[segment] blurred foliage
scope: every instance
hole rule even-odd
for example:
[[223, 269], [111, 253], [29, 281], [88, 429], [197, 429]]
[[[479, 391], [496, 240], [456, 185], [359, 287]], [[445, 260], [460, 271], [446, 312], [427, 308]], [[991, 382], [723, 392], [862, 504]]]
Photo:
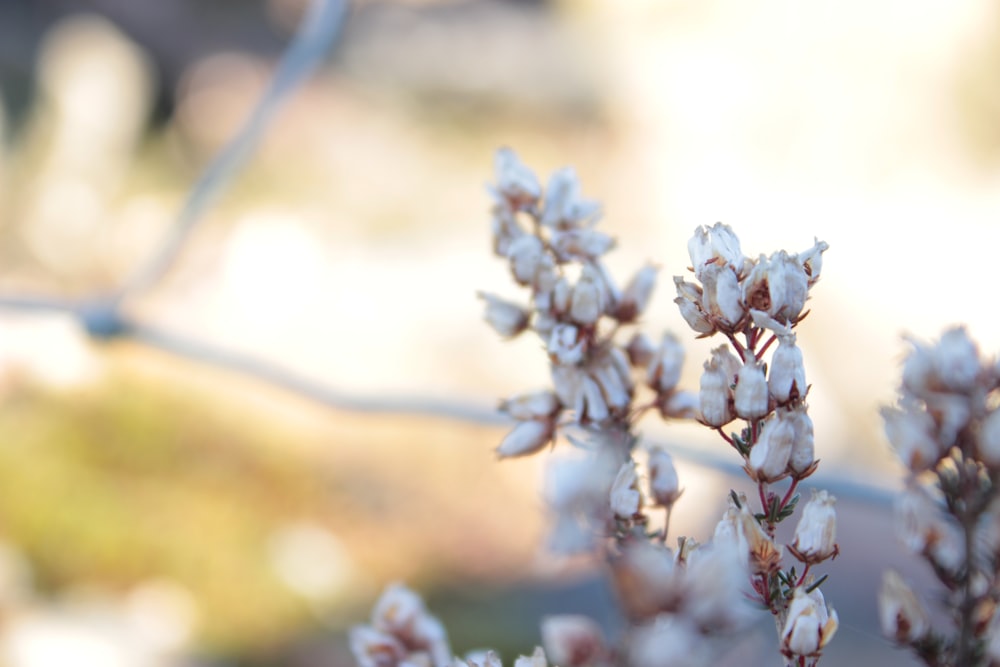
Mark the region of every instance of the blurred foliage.
[[152, 386], [126, 374], [118, 374], [86, 391], [58, 393], [22, 386], [0, 407], [0, 427], [7, 445], [0, 447], [0, 520], [5, 537], [23, 550], [35, 567], [38, 586], [49, 593], [80, 582], [121, 590], [151, 577], [167, 577], [193, 592], [199, 606], [200, 626], [209, 645], [232, 649], [277, 642], [303, 623], [309, 610], [277, 578], [268, 562], [267, 539], [283, 521], [308, 516], [327, 524], [334, 510], [326, 491], [336, 485], [331, 472], [308, 466], [289, 443], [289, 435], [257, 418], [243, 415], [238, 423], [214, 410], [212, 404], [178, 392], [176, 388]]

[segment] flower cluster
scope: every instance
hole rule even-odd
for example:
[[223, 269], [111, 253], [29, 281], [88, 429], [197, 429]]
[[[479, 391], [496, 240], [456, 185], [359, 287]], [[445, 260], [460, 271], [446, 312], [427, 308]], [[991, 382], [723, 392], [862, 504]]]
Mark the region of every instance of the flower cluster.
[[[837, 555], [834, 498], [821, 490], [806, 504], [790, 545], [775, 542], [776, 525], [793, 515], [798, 504], [797, 484], [817, 470], [803, 359], [794, 334], [810, 291], [819, 278], [825, 242], [797, 255], [781, 251], [754, 260], [743, 256], [736, 235], [724, 224], [698, 229], [688, 245], [695, 282], [674, 278], [682, 316], [700, 337], [722, 334], [729, 342], [711, 352], [697, 394], [679, 389], [685, 353], [679, 338], [668, 331], [655, 340], [636, 329], [653, 293], [658, 268], [644, 265], [621, 288], [602, 260], [615, 241], [599, 229], [600, 206], [582, 197], [577, 176], [569, 167], [552, 173], [546, 188], [510, 149], [497, 152], [492, 214], [492, 250], [506, 262], [514, 282], [529, 293], [523, 302], [481, 292], [486, 320], [500, 336], [538, 335], [547, 354], [553, 385], [507, 398], [499, 407], [516, 422], [496, 450], [500, 458], [527, 456], [565, 439], [573, 446], [568, 455], [552, 457], [544, 492], [554, 515], [551, 547], [561, 551], [602, 550], [628, 626], [617, 642], [607, 640], [596, 622], [581, 616], [552, 616], [541, 623], [543, 646], [522, 667], [545, 667], [547, 658], [562, 667], [630, 664], [639, 667], [694, 667], [715, 662], [720, 639], [744, 629], [755, 598], [776, 617], [779, 653], [799, 667], [814, 666], [837, 628], [837, 614], [827, 607], [811, 569]], [[673, 550], [666, 545], [671, 513], [682, 492], [669, 452], [642, 442], [635, 429], [640, 418], [654, 409], [664, 418], [693, 418], [717, 431], [741, 456], [748, 475], [757, 486], [760, 509], [754, 510], [746, 497], [734, 493], [711, 539], [704, 544], [683, 536]], [[447, 667], [451, 655], [418, 632], [391, 629], [377, 609], [372, 626], [356, 631], [355, 652], [362, 667], [396, 667], [430, 655], [434, 667]], [[466, 659], [470, 666], [499, 667], [499, 658], [490, 653]], [[728, 435], [722, 429], [738, 418], [746, 423], [742, 430]], [[411, 617], [426, 619], [422, 606], [407, 602]], [[801, 567], [782, 568], [786, 550]], [[789, 487], [779, 494], [771, 485], [790, 478]], [[435, 625], [424, 619], [404, 628]], [[653, 512], [663, 512], [663, 521], [654, 525]]]
[[[757, 484], [760, 509], [751, 513], [746, 499], [733, 496], [734, 513], [747, 547], [754, 595], [776, 616], [783, 656], [801, 665], [814, 664], [838, 627], [836, 613], [827, 609], [810, 568], [838, 555], [834, 498], [824, 491], [816, 492], [804, 509], [791, 544], [785, 547], [803, 569], [782, 569], [782, 547], [775, 542], [776, 525], [794, 514], [799, 498], [795, 492], [800, 482], [816, 470], [813, 426], [806, 401], [808, 391], [802, 351], [796, 344], [795, 328], [809, 312], [804, 310], [811, 289], [819, 280], [826, 243], [816, 240], [811, 248], [795, 255], [782, 250], [753, 260], [742, 253], [739, 240], [730, 227], [721, 223], [697, 229], [688, 246], [694, 282], [675, 275], [676, 302], [686, 323], [703, 338], [720, 334], [729, 342], [714, 349], [704, 365], [699, 394], [699, 421], [716, 431], [742, 457], [747, 475]], [[789, 477], [789, 487], [779, 494], [770, 486]], [[727, 434], [724, 429], [737, 419], [743, 422], [741, 429]]]
[[911, 648], [927, 665], [1000, 665], [1000, 614], [997, 610], [1000, 561], [1000, 369], [995, 359], [984, 359], [964, 328], [952, 328], [931, 346], [914, 341], [914, 348], [904, 363], [898, 404], [882, 411], [887, 436], [907, 470], [907, 484], [895, 507], [900, 536], [905, 545], [929, 563], [945, 590], [944, 597], [954, 625], [950, 630], [933, 629], [921, 601], [896, 572], [887, 572], [878, 598], [883, 632], [898, 644]]

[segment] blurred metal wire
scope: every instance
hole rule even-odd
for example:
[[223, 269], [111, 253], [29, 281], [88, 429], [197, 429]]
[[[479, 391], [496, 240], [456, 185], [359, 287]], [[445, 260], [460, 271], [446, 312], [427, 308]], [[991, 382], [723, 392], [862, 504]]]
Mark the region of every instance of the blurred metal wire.
[[[440, 400], [414, 396], [363, 396], [303, 377], [275, 363], [172, 333], [131, 319], [124, 311], [125, 302], [150, 288], [169, 271], [206, 210], [250, 158], [278, 110], [301, 83], [315, 70], [341, 33], [348, 10], [348, 0], [313, 0], [293, 39], [282, 58], [272, 80], [242, 128], [209, 165], [191, 189], [178, 216], [152, 255], [111, 293], [77, 302], [48, 298], [0, 295], [0, 308], [25, 312], [54, 312], [71, 314], [91, 337], [98, 339], [127, 338], [184, 358], [249, 376], [333, 408], [356, 412], [425, 415], [480, 424], [501, 424], [509, 422], [494, 409], [456, 399]], [[890, 505], [894, 493], [889, 489], [861, 483], [842, 476], [819, 475], [812, 481], [836, 494], [874, 506]], [[740, 478], [743, 467], [712, 452], [674, 443], [665, 444], [679, 458]]]

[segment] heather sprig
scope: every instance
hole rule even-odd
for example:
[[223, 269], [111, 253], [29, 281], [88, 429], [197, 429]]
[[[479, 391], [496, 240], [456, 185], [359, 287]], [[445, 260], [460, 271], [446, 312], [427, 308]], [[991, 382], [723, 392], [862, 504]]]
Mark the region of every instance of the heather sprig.
[[904, 363], [897, 405], [882, 409], [887, 437], [907, 470], [905, 487], [896, 504], [898, 533], [905, 546], [930, 566], [943, 590], [941, 597], [951, 623], [949, 627], [932, 627], [922, 602], [897, 573], [887, 570], [878, 599], [883, 633], [898, 644], [910, 648], [927, 665], [958, 665], [973, 667], [1000, 664], [1000, 625], [998, 579], [1000, 568], [1000, 371], [996, 359], [984, 358], [963, 327], [948, 329], [939, 340], [930, 345], [913, 340], [913, 349]]

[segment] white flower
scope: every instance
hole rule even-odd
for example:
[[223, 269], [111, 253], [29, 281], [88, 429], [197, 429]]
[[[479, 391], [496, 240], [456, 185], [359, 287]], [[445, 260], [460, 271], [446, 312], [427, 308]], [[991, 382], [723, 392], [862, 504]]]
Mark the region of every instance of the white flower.
[[550, 420], [530, 420], [519, 422], [512, 431], [505, 436], [496, 451], [499, 458], [508, 458], [528, 455], [539, 451], [552, 441], [554, 433], [554, 423]]
[[990, 466], [1000, 466], [1000, 409], [993, 409], [982, 422], [977, 440], [977, 452], [980, 459]]
[[751, 359], [740, 368], [734, 392], [734, 406], [736, 413], [740, 418], [748, 420], [756, 420], [769, 413], [769, 403], [768, 384], [763, 365], [755, 360]]
[[600, 387], [594, 379], [588, 375], [583, 375], [580, 381], [580, 390], [577, 395], [574, 407], [576, 414], [576, 421], [581, 424], [592, 423], [599, 423], [605, 421], [610, 415], [609, 407]]
[[934, 466], [944, 453], [944, 449], [936, 439], [936, 426], [932, 417], [917, 406], [910, 404], [905, 404], [898, 408], [883, 408], [880, 412], [883, 419], [886, 436], [902, 461], [910, 470], [918, 472]]
[[548, 667], [546, 656], [542, 647], [536, 647], [531, 656], [520, 656], [515, 660], [514, 667]]
[[908, 644], [924, 638], [930, 630], [930, 622], [926, 611], [912, 590], [894, 570], [887, 570], [883, 576], [883, 583], [878, 595], [879, 617], [883, 634], [888, 638], [900, 644]]
[[747, 547], [747, 561], [749, 569], [755, 574], [773, 573], [780, 568], [782, 555], [780, 548], [764, 530], [752, 512], [745, 497], [741, 497], [741, 501], [736, 517], [741, 537], [741, 543]]
[[573, 321], [584, 326], [592, 325], [601, 317], [607, 304], [605, 297], [606, 293], [601, 276], [588, 264], [583, 269], [580, 278], [572, 291], [569, 314]]
[[515, 210], [529, 207], [537, 201], [541, 193], [540, 185], [534, 173], [521, 162], [515, 152], [508, 148], [501, 148], [496, 152], [494, 160], [495, 175], [497, 182], [494, 194], [502, 201], [506, 201]]
[[671, 614], [661, 614], [651, 623], [640, 627], [635, 630], [628, 648], [631, 666], [640, 667], [704, 667], [713, 663], [713, 653], [706, 639], [690, 621], [679, 615]]
[[742, 320], [746, 312], [736, 272], [727, 265], [708, 264], [704, 269], [701, 278], [703, 287], [702, 308], [709, 317], [716, 325], [729, 330]]
[[680, 495], [679, 481], [677, 472], [670, 455], [666, 450], [658, 447], [652, 447], [649, 452], [648, 462], [649, 474], [649, 494], [658, 506], [671, 507]]
[[805, 270], [808, 277], [808, 282], [810, 287], [817, 282], [821, 274], [822, 264], [822, 253], [826, 251], [829, 247], [827, 243], [819, 240], [817, 238], [812, 248], [803, 252], [798, 254], [798, 260]]
[[981, 369], [981, 365], [977, 345], [969, 338], [965, 328], [957, 327], [945, 332], [938, 343], [928, 347], [913, 340], [914, 349], [906, 359], [903, 370], [903, 386], [905, 390], [918, 397], [925, 398], [930, 394], [940, 391], [967, 393], [974, 387]]
[[703, 289], [699, 286], [685, 281], [679, 276], [675, 276], [674, 281], [678, 295], [673, 302], [678, 305], [681, 315], [689, 326], [698, 333], [707, 334], [715, 331], [715, 326], [709, 319], [702, 306]]
[[636, 367], [643, 368], [648, 366], [653, 360], [657, 350], [648, 336], [640, 332], [635, 332], [631, 338], [625, 349], [627, 353], [629, 362]]
[[554, 665], [561, 667], [579, 667], [598, 663], [605, 652], [603, 633], [595, 621], [582, 615], [556, 615], [542, 618], [541, 632], [545, 653]]
[[548, 344], [548, 352], [555, 363], [563, 365], [573, 365], [579, 363], [583, 358], [585, 351], [585, 340], [581, 338], [577, 327], [567, 324], [558, 324], [552, 328]]
[[756, 442], [751, 449], [748, 463], [757, 480], [773, 482], [783, 477], [787, 469], [795, 440], [795, 432], [794, 423], [780, 411], [765, 422]]
[[400, 641], [388, 633], [377, 630], [369, 626], [354, 626], [349, 632], [349, 645], [355, 660], [359, 667], [391, 667], [399, 664], [407, 658], [407, 651]]
[[517, 420], [525, 420], [545, 418], [553, 415], [560, 409], [560, 403], [555, 393], [550, 390], [545, 390], [528, 393], [522, 393], [501, 402], [499, 409]]
[[704, 283], [703, 272], [708, 265], [727, 265], [738, 274], [743, 270], [744, 259], [738, 239], [729, 226], [717, 222], [713, 227], [700, 226], [688, 243], [689, 254], [695, 275], [698, 280]]
[[787, 412], [786, 416], [792, 423], [794, 431], [794, 437], [792, 450], [789, 460], [789, 469], [796, 475], [802, 475], [810, 471], [815, 459], [814, 431], [813, 423], [806, 410], [805, 404], [799, 404]]
[[664, 334], [647, 371], [647, 383], [650, 387], [659, 392], [669, 392], [674, 390], [680, 380], [685, 354], [684, 348], [676, 336], [669, 332]]
[[689, 559], [685, 579], [688, 585], [683, 611], [700, 626], [717, 633], [729, 633], [739, 630], [752, 621], [756, 611], [749, 602], [746, 592], [748, 575], [745, 558], [738, 543], [715, 540], [711, 545], [697, 549]]
[[770, 294], [770, 307], [766, 310], [778, 321], [794, 323], [798, 318], [805, 304], [808, 294], [808, 277], [804, 269], [799, 263], [797, 258], [791, 257], [784, 251], [780, 251], [772, 255], [768, 262], [767, 281]]
[[717, 427], [724, 426], [736, 417], [732, 407], [732, 391], [731, 386], [741, 365], [738, 359], [729, 350], [726, 345], [713, 349], [711, 358], [704, 365], [704, 372], [701, 377], [699, 398], [702, 421], [710, 426]]
[[769, 372], [768, 385], [770, 393], [778, 403], [782, 404], [805, 395], [807, 389], [802, 352], [795, 343], [796, 339], [795, 334], [780, 336], [778, 347], [772, 356]]
[[623, 376], [617, 365], [613, 360], [611, 355], [607, 355], [592, 364], [589, 374], [598, 384], [609, 408], [616, 411], [622, 411], [630, 404], [632, 395], [631, 379], [627, 375]]
[[478, 296], [486, 302], [485, 320], [499, 335], [508, 338], [518, 335], [526, 328], [530, 317], [530, 312], [518, 304], [489, 293], [479, 292]]
[[610, 251], [615, 245], [615, 239], [606, 234], [593, 228], [575, 228], [564, 230], [558, 230], [552, 233], [550, 240], [550, 244], [559, 262], [564, 263], [576, 260], [595, 260]]
[[828, 610], [821, 592], [817, 589], [807, 594], [802, 586], [795, 590], [782, 634], [782, 652], [787, 656], [817, 656], [833, 637], [838, 627], [838, 616], [832, 609]]
[[565, 167], [554, 172], [550, 178], [546, 191], [545, 200], [540, 220], [543, 225], [553, 228], [563, 229], [592, 224], [596, 221], [600, 211], [600, 205], [596, 202], [580, 199], [580, 185], [575, 170], [571, 167]]
[[646, 265], [637, 272], [626, 286], [615, 311], [615, 318], [622, 322], [631, 322], [637, 319], [646, 309], [655, 287], [658, 267], [651, 265]]
[[536, 236], [527, 234], [518, 238], [510, 243], [508, 256], [513, 277], [521, 285], [533, 285], [537, 275], [551, 260], [545, 253], [542, 241]]
[[628, 519], [639, 513], [642, 503], [642, 497], [638, 487], [638, 476], [635, 469], [635, 462], [629, 461], [622, 465], [613, 483], [610, 493], [610, 506], [615, 515], [623, 519]]
[[795, 532], [793, 547], [803, 562], [816, 563], [823, 561], [837, 553], [836, 536], [836, 514], [834, 508], [835, 498], [824, 490], [818, 492], [814, 491], [811, 499], [805, 506]]
[[965, 557], [964, 540], [961, 529], [921, 487], [909, 486], [897, 499], [895, 507], [896, 525], [898, 535], [901, 540], [912, 552], [929, 556], [937, 565], [951, 572], [956, 572], [962, 567]]

